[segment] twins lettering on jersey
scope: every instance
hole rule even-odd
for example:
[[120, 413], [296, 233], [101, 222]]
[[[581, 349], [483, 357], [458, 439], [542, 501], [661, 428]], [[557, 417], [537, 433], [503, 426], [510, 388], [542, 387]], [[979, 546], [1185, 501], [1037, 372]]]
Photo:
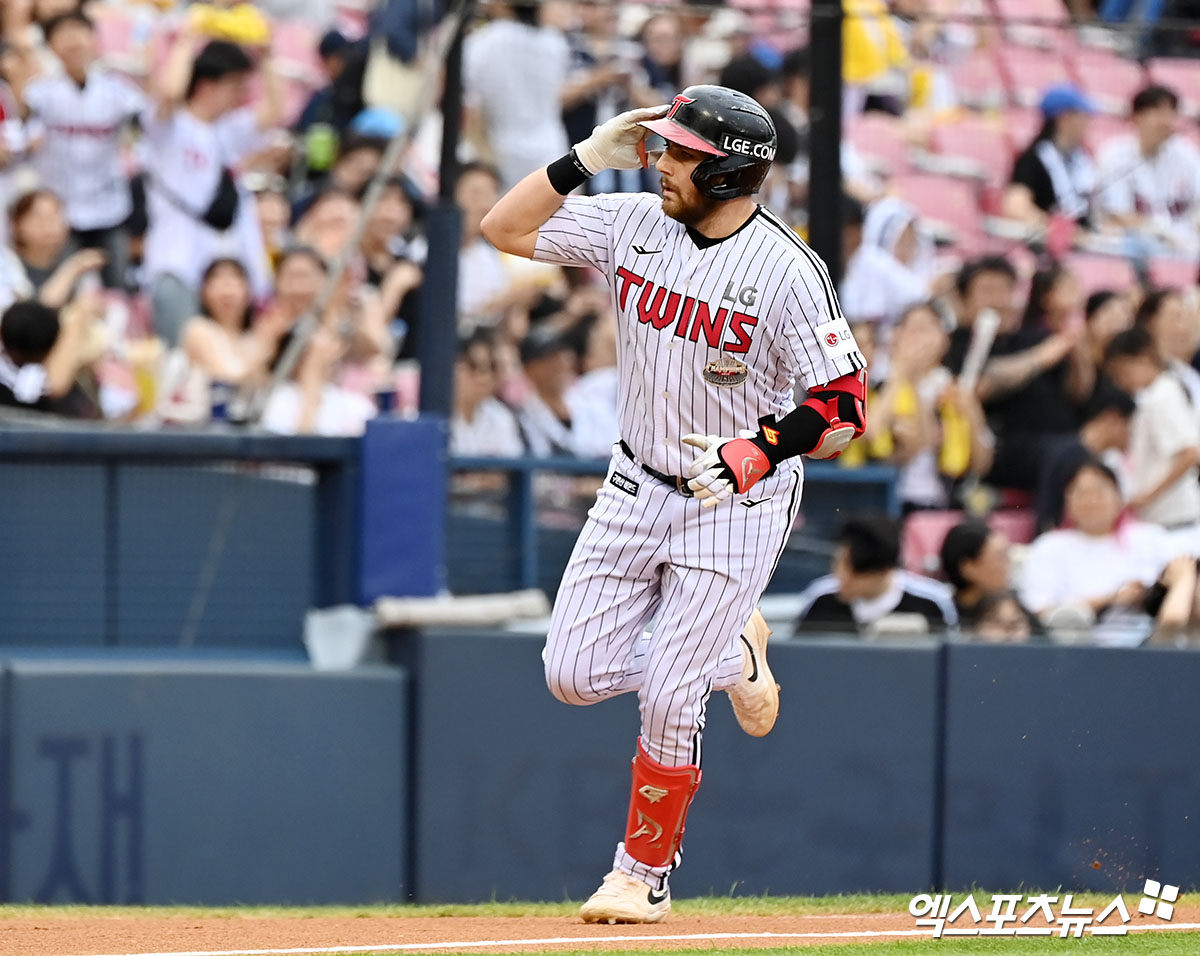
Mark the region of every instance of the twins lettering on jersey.
[[[709, 347], [732, 353], [747, 353], [752, 343], [753, 330], [760, 319], [756, 316], [723, 306], [713, 309], [708, 303], [658, 285], [624, 267], [618, 267], [616, 272], [619, 307], [625, 312], [634, 288], [641, 290], [636, 302], [637, 321], [661, 331], [673, 326], [673, 335], [696, 342], [703, 336]], [[758, 291], [753, 285], [734, 291], [734, 282], [729, 282], [723, 299], [748, 306], [755, 304]]]

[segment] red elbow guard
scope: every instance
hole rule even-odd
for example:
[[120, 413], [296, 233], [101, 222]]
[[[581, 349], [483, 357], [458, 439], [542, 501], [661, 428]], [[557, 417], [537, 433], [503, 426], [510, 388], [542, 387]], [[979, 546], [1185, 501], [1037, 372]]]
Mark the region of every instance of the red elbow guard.
[[810, 458], [825, 459], [838, 457], [852, 439], [860, 436], [865, 432], [866, 424], [867, 371], [861, 370], [853, 374], [842, 376], [811, 392], [802, 405], [813, 409], [830, 425], [807, 454]]

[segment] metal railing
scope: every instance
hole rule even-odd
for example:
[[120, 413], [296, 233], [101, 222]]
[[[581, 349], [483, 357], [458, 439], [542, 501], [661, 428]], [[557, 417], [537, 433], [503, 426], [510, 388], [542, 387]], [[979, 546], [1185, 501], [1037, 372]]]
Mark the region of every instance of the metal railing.
[[[508, 483], [505, 503], [508, 540], [519, 562], [513, 586], [524, 588], [544, 586], [547, 579], [556, 580], [562, 568], [548, 569], [544, 566], [535, 481], [541, 475], [587, 476], [602, 477], [608, 468], [608, 460], [584, 460], [565, 457], [531, 458], [497, 458], [459, 457], [449, 461], [453, 473], [481, 472], [504, 473]], [[830, 463], [806, 462], [804, 474], [804, 501], [801, 512], [804, 520], [805, 537], [828, 543], [835, 527], [847, 511], [839, 500], [849, 488], [857, 489], [854, 505], [899, 516], [900, 505], [895, 482], [896, 470], [889, 466], [869, 465], [854, 469], [842, 468]]]

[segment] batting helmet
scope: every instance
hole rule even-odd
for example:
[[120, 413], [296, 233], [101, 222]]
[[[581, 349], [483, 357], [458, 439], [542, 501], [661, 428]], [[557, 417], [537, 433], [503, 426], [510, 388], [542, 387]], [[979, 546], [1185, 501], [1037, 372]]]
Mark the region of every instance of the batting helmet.
[[686, 89], [675, 97], [669, 112], [664, 118], [642, 122], [643, 126], [670, 142], [705, 153], [709, 156], [696, 167], [691, 178], [702, 195], [713, 199], [722, 200], [751, 195], [759, 189], [776, 155], [777, 141], [775, 126], [768, 112], [752, 97], [728, 88], [712, 85], [697, 85]]

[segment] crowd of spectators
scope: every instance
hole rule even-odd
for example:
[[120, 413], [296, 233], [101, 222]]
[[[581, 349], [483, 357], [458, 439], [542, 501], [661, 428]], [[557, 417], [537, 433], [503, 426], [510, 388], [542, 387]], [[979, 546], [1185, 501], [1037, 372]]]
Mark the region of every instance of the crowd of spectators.
[[[848, 524], [832, 570], [805, 599], [805, 617], [867, 630], [894, 613], [1013, 640], [1062, 631], [1072, 621], [1126, 619], [1134, 608], [1159, 632], [1192, 624], [1195, 569], [1179, 558], [1200, 553], [1200, 148], [1200, 38], [1160, 28], [1187, 5], [1073, 1], [1030, 27], [1005, 18], [994, 0], [858, 0], [847, 5], [844, 37], [843, 258], [838, 293], [871, 370], [869, 429], [838, 462], [847, 470], [874, 462], [894, 466], [904, 525]], [[0, 404], [66, 415], [173, 427], [257, 418], [271, 431], [358, 434], [379, 410], [414, 411], [425, 286], [424, 209], [436, 193], [441, 115], [425, 116], [395, 170], [379, 169], [413, 94], [417, 46], [396, 0], [367, 17], [360, 5], [200, 3], [181, 9], [74, 0], [40, 0], [6, 5], [0, 61], [0, 200], [7, 209], [0, 269]], [[618, 111], [665, 102], [687, 84], [714, 80], [756, 96], [774, 116], [780, 152], [760, 198], [805, 233], [812, 84], [805, 9], [799, 0], [687, 4], [484, 0], [464, 42], [462, 141], [453, 197], [461, 212], [452, 452], [458, 456], [606, 456], [616, 434], [616, 317], [601, 275], [512, 260], [485, 241], [479, 223], [506, 189]], [[597, 175], [590, 192], [658, 189], [652, 169]], [[317, 330], [286, 377], [278, 367], [301, 317], [320, 311]], [[907, 541], [949, 514], [968, 523], [910, 560]], [[1028, 548], [1010, 570], [1006, 540], [979, 523], [990, 514], [1012, 517], [1007, 532]], [[368, 185], [378, 174], [385, 183], [352, 249]], [[1105, 552], [1103, 576], [1075, 556]], [[933, 571], [951, 583], [943, 593], [918, 575]]]

